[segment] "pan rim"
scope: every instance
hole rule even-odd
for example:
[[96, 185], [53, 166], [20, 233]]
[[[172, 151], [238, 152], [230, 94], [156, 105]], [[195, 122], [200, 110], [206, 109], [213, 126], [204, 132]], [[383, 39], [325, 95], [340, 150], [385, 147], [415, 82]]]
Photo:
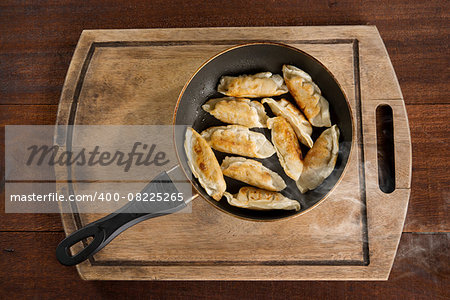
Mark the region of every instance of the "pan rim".
[[[216, 209], [229, 215], [243, 220], [257, 222], [268, 222], [285, 221], [304, 215], [320, 205], [329, 197], [342, 180], [349, 167], [349, 161], [353, 155], [354, 149], [354, 144], [356, 131], [354, 127], [355, 126], [355, 122], [352, 109], [346, 93], [339, 82], [333, 74], [324, 64], [314, 57], [306, 52], [295, 47], [283, 43], [267, 41], [268, 42], [254, 42], [239, 44], [223, 50], [209, 58], [200, 65], [185, 84], [179, 94], [174, 110], [172, 122], [173, 130], [172, 138], [178, 162], [184, 174], [197, 194], [195, 198], [200, 197]], [[308, 208], [295, 214], [284, 217], [269, 219], [264, 219], [250, 218], [235, 214], [222, 208], [215, 204], [219, 201], [211, 199], [205, 198], [193, 182], [193, 179], [188, 175], [181, 162], [181, 159], [179, 154], [175, 136], [176, 120], [179, 105], [186, 89], [197, 74], [208, 64], [216, 58], [235, 49], [254, 45], [273, 45], [287, 48], [303, 54], [316, 62], [327, 72], [338, 86], [344, 97], [350, 116], [352, 133], [351, 138], [350, 149], [347, 160], [340, 176], [331, 189], [319, 200], [315, 204]]]

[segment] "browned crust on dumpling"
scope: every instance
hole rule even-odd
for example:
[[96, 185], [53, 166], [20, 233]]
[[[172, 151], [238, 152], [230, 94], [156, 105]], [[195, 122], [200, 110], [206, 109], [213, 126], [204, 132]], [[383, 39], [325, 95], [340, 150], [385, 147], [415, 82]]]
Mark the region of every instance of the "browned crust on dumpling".
[[308, 119], [315, 115], [319, 114], [320, 110], [318, 103], [321, 96], [314, 94], [314, 90], [313, 86], [309, 83], [303, 83], [304, 80], [300, 77], [295, 77], [285, 82], [292, 95], [296, 101], [297, 105], [302, 109]]
[[310, 123], [295, 105], [285, 99], [275, 100], [271, 98], [264, 98], [261, 103], [267, 103], [270, 107], [272, 111], [275, 115], [284, 117], [290, 124], [294, 130], [296, 134], [298, 139], [305, 145], [311, 148], [313, 145], [313, 141], [311, 137], [312, 131], [312, 127]]
[[226, 123], [240, 125], [252, 128], [257, 127], [261, 128], [266, 127], [266, 123], [268, 118], [265, 112], [264, 106], [259, 101], [252, 101], [245, 98], [226, 97], [222, 98], [210, 99], [201, 107], [216, 118]]
[[257, 188], [251, 187], [245, 186], [247, 187], [242, 187], [236, 195], [232, 195], [226, 191], [224, 194], [229, 204], [238, 207], [250, 209], [255, 210], [272, 210], [276, 209], [289, 210], [294, 210], [298, 211], [301, 207], [299, 202], [295, 200], [290, 199], [284, 196], [280, 193], [265, 190]]
[[282, 191], [286, 186], [285, 182], [278, 174], [267, 168], [261, 163], [255, 160], [242, 158], [243, 157], [226, 157], [223, 161], [221, 167], [224, 175], [249, 184], [257, 187], [271, 191]]
[[228, 96], [239, 97], [247, 97], [251, 98], [260, 97], [268, 97], [275, 96], [287, 93], [288, 89], [284, 83], [283, 78], [279, 75], [268, 72], [263, 72], [252, 75], [241, 75], [236, 77], [228, 76], [223, 76], [220, 81], [218, 88], [219, 92]]
[[297, 137], [292, 127], [286, 119], [280, 116], [268, 120], [268, 126], [272, 131], [272, 141], [276, 149], [279, 160], [286, 174], [294, 180], [298, 180], [301, 174], [303, 167], [302, 154]]
[[186, 134], [185, 149], [188, 159], [188, 163], [194, 176], [198, 179], [201, 185], [211, 197], [218, 201], [221, 199], [226, 188], [226, 184], [219, 164], [211, 148], [204, 138], [194, 130], [192, 128], [188, 128]]
[[214, 134], [211, 137], [211, 145], [216, 149], [223, 152], [244, 155], [251, 157], [256, 156], [257, 151], [256, 144], [252, 142], [252, 141], [237, 133], [232, 131], [222, 131], [222, 135]]
[[276, 152], [273, 146], [262, 133], [251, 131], [246, 127], [238, 125], [229, 125], [227, 126], [223, 126], [211, 127], [203, 131], [201, 134], [213, 149], [223, 152], [228, 153], [250, 157], [259, 158], [266, 158], [271, 156]]
[[330, 127], [331, 125], [328, 101], [322, 96], [319, 88], [312, 80], [309, 74], [294, 66], [284, 65], [283, 68], [283, 75], [286, 85], [296, 102], [312, 125], [318, 127]]
[[299, 190], [303, 193], [316, 188], [331, 174], [335, 167], [339, 150], [339, 136], [340, 134], [339, 129], [335, 124], [333, 126], [323, 131], [305, 157], [304, 162], [304, 169], [299, 179], [296, 183]]

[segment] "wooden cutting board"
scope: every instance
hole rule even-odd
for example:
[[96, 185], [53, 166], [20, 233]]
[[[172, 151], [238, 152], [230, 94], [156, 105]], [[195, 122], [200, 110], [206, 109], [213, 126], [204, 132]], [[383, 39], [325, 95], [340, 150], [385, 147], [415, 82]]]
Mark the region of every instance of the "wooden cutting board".
[[[272, 41], [288, 44], [307, 52], [323, 63], [334, 75], [347, 95], [354, 119], [354, 134], [351, 154], [344, 175], [327, 199], [311, 211], [295, 218], [273, 222], [257, 222], [242, 220], [221, 212], [199, 198], [193, 202], [192, 213], [167, 216], [143, 222], [124, 232], [90, 260], [77, 266], [80, 277], [91, 280], [386, 280], [389, 275], [403, 227], [410, 193], [411, 171], [411, 145], [407, 115], [397, 79], [380, 35], [375, 26], [323, 26], [317, 27], [205, 28], [130, 30], [87, 30], [82, 33], [69, 68], [60, 100], [57, 123], [61, 125], [114, 124], [144, 125], [151, 124], [171, 124], [173, 111], [180, 91], [187, 80], [204, 61], [219, 52], [234, 45], [257, 41]], [[376, 110], [382, 103], [392, 107], [395, 163], [395, 190], [390, 193], [381, 192], [378, 181]], [[98, 214], [61, 214], [65, 230], [69, 234], [88, 223], [98, 219]], [[58, 183], [58, 192], [66, 194], [68, 182]], [[68, 170], [58, 169], [56, 174], [63, 174]]]

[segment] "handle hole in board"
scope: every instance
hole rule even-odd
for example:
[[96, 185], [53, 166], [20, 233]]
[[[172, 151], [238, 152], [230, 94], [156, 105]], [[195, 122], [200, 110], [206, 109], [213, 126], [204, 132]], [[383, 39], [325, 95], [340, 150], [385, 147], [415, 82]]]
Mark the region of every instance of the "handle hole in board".
[[394, 142], [393, 119], [393, 113], [392, 108], [388, 105], [379, 105], [376, 110], [377, 142], [378, 179], [379, 187], [382, 192], [387, 193], [392, 193], [395, 189], [395, 159]]

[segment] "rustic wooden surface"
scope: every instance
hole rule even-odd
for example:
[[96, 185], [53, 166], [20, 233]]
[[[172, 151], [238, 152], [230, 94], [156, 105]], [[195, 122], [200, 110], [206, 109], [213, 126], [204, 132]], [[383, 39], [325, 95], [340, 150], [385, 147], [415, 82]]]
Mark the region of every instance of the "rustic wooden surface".
[[[123, 233], [102, 251], [94, 256], [95, 262], [87, 261], [77, 266], [81, 277], [88, 280], [204, 279], [219, 280], [286, 280], [387, 279], [401, 234], [410, 193], [411, 169], [410, 135], [402, 95], [388, 56], [375, 26], [299, 26], [295, 27], [251, 27], [137, 30], [87, 30], [82, 33], [69, 68], [59, 105], [57, 124], [94, 125], [109, 125], [170, 124], [180, 90], [201, 63], [217, 53], [234, 45], [256, 40], [283, 42], [307, 52], [323, 63], [334, 75], [347, 96], [354, 122], [352, 149], [342, 179], [319, 207], [300, 217], [278, 222], [250, 222], [229, 216], [211, 208], [205, 201], [195, 200], [190, 214], [174, 215], [139, 224]], [[388, 104], [393, 109], [395, 145], [395, 191], [390, 194], [383, 194], [378, 187], [376, 128], [375, 113], [377, 105]], [[68, 235], [78, 229], [76, 215], [64, 214], [62, 222]], [[82, 214], [79, 221], [83, 226], [98, 219], [99, 214]], [[74, 188], [74, 192], [82, 194], [88, 188], [92, 191], [100, 189], [99, 183], [90, 183], [88, 187]], [[67, 169], [63, 167], [57, 169], [59, 181], [67, 178]], [[86, 141], [73, 136], [72, 145], [86, 145]], [[58, 184], [57, 193], [67, 192], [67, 184]], [[75, 179], [83, 171], [73, 167], [71, 171]], [[90, 179], [103, 180], [108, 178], [91, 173]], [[124, 139], [111, 133], [107, 140]], [[89, 65], [85, 74], [81, 70], [86, 64], [87, 56]], [[365, 179], [360, 179], [358, 174], [363, 167]], [[81, 244], [73, 247], [76, 253], [82, 250]], [[78, 96], [75, 91], [81, 82], [82, 88]], [[364, 159], [359, 146], [360, 142], [364, 148]], [[358, 133], [363, 126], [363, 140]], [[193, 44], [179, 43], [180, 39]], [[58, 140], [64, 140], [66, 136], [58, 136]], [[143, 189], [143, 183], [134, 190]], [[73, 114], [74, 101], [77, 105]], [[136, 241], [141, 241], [137, 248]]]
[[[54, 259], [53, 250], [63, 235], [59, 215], [0, 215], [2, 295], [31, 298], [40, 293], [43, 298], [56, 297], [133, 297], [146, 296], [178, 298], [192, 297], [203, 298], [229, 298], [243, 295], [252, 298], [294, 296], [340, 298], [382, 297], [387, 298], [401, 297], [423, 299], [448, 298], [448, 244], [449, 218], [448, 211], [449, 179], [448, 120], [450, 108], [448, 84], [448, 30], [449, 4], [444, 1], [383, 1], [363, 2], [349, 1], [310, 1], [306, 3], [283, 1], [229, 1], [220, 5], [203, 1], [192, 1], [184, 3], [157, 1], [137, 3], [133, 1], [92, 2], [82, 7], [78, 1], [29, 3], [25, 2], [3, 1], [0, 6], [0, 124], [54, 124], [62, 84], [79, 35], [83, 29], [122, 28], [240, 26], [369, 24], [376, 25], [384, 41], [399, 80], [407, 107], [411, 130], [413, 154], [413, 172], [411, 197], [403, 236], [389, 282], [264, 282], [260, 283], [244, 282], [82, 282], [73, 268], [63, 268]], [[4, 134], [2, 127], [1, 165], [3, 172]], [[250, 17], [242, 17], [242, 12], [249, 12]]]

